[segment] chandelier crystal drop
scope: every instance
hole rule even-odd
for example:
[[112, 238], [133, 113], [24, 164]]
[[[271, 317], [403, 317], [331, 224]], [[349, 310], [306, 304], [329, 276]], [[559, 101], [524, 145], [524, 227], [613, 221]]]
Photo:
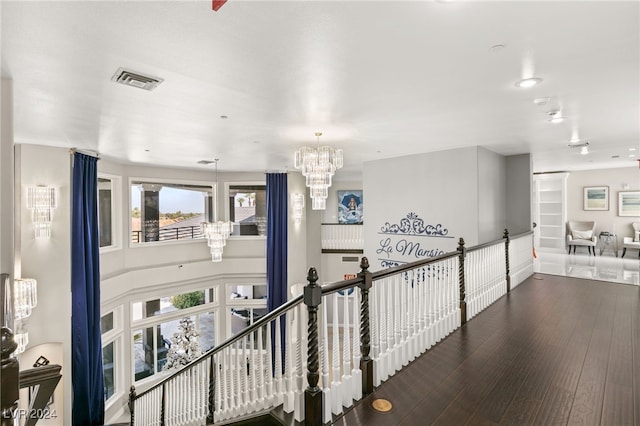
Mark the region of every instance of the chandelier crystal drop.
[[315, 133], [318, 142], [316, 148], [308, 147], [303, 147], [295, 153], [294, 164], [295, 168], [300, 170], [306, 179], [306, 186], [309, 187], [313, 210], [322, 210], [326, 209], [326, 200], [328, 196], [328, 189], [332, 183], [332, 177], [338, 169], [343, 168], [343, 153], [342, 149], [335, 149], [329, 146], [319, 146], [319, 138], [322, 134], [320, 131]]
[[[230, 222], [218, 221], [214, 219], [212, 222], [206, 222], [202, 223], [202, 228], [204, 236], [207, 240], [213, 262], [221, 262], [222, 260], [223, 249], [229, 236], [230, 236], [233, 230], [234, 223]], [[218, 180], [218, 159], [215, 159], [216, 191], [215, 212], [217, 217], [217, 202]]]

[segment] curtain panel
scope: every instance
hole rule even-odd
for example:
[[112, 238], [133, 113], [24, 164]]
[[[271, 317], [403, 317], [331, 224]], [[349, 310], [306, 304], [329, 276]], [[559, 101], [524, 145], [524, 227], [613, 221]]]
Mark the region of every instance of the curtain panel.
[[97, 209], [97, 158], [75, 152], [73, 158], [71, 246], [72, 286], [72, 387], [73, 391], [72, 420], [74, 425], [102, 425], [104, 421], [104, 396], [100, 318], [100, 283], [99, 260], [99, 243]]

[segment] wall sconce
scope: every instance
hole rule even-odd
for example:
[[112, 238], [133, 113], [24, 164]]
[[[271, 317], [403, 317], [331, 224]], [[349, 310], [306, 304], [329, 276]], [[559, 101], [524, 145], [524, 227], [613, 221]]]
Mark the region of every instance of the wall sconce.
[[27, 208], [32, 209], [32, 220], [34, 224], [35, 238], [50, 238], [51, 234], [52, 210], [56, 208], [55, 188], [46, 186], [31, 186], [27, 188]]
[[25, 350], [29, 340], [28, 333], [25, 320], [31, 315], [32, 311], [37, 305], [37, 280], [29, 278], [14, 279], [14, 307], [15, 329], [14, 338], [18, 346], [15, 352], [16, 355], [21, 353]]
[[293, 210], [293, 214], [294, 222], [297, 224], [301, 223], [302, 218], [303, 214], [303, 210], [305, 205], [305, 195], [297, 193], [291, 193], [291, 201]]

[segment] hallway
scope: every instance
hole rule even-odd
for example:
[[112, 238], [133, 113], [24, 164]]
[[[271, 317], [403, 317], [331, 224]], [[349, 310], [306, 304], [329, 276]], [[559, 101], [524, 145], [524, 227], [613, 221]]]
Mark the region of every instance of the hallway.
[[[526, 425], [576, 424], [585, 425], [640, 425], [640, 287], [537, 273], [383, 384], [374, 392], [336, 421], [336, 425]], [[390, 401], [394, 407], [388, 413], [380, 413], [371, 408], [372, 401], [381, 398]]]

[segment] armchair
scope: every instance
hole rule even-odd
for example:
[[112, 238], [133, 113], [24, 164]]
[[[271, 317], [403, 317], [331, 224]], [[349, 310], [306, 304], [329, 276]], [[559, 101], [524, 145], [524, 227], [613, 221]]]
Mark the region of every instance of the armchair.
[[623, 237], [623, 251], [621, 257], [625, 256], [627, 248], [635, 249], [639, 250], [638, 256], [640, 259], [640, 222], [634, 222], [631, 224], [634, 230], [634, 237]]
[[568, 223], [567, 242], [569, 255], [571, 251], [572, 246], [574, 255], [577, 246], [587, 247], [589, 254], [593, 253], [594, 257], [596, 254], [595, 250], [597, 243], [597, 237], [595, 234], [595, 221], [569, 221]]

